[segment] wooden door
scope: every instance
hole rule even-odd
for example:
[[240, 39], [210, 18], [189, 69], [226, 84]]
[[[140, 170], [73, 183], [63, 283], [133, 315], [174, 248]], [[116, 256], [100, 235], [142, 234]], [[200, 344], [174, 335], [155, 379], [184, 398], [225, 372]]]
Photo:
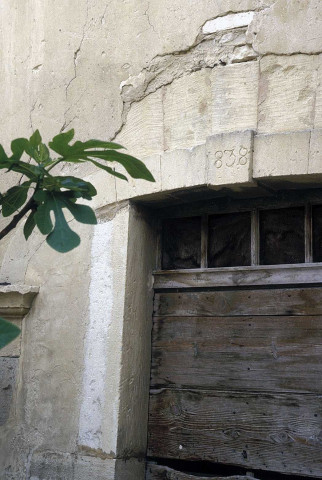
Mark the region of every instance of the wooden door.
[[162, 231], [162, 254], [161, 269], [155, 275], [155, 291], [152, 340], [150, 399], [148, 429], [147, 480], [229, 479], [253, 478], [264, 480], [322, 478], [322, 265], [322, 207], [309, 204], [264, 210], [258, 200], [258, 208], [250, 210], [249, 203], [237, 213], [218, 214], [214, 205], [214, 213], [166, 219]]
[[[322, 478], [322, 287], [288, 287], [278, 286], [273, 288], [241, 288], [181, 290], [177, 288], [155, 293], [155, 310], [153, 320], [150, 404], [148, 432], [148, 456], [152, 458], [186, 460], [244, 467], [249, 470], [277, 472]], [[149, 466], [149, 479], [182, 477], [160, 476], [160, 466]]]

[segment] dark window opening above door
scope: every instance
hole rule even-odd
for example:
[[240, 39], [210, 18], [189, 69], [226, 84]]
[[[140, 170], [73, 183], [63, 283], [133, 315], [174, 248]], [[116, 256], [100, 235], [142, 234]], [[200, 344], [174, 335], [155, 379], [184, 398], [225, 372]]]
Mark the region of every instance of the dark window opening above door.
[[242, 211], [199, 215], [189, 217], [162, 219], [161, 266], [162, 270], [208, 268], [239, 267], [246, 266], [299, 264], [317, 262], [322, 262], [322, 205], [305, 204], [294, 206], [267, 208], [255, 208]]

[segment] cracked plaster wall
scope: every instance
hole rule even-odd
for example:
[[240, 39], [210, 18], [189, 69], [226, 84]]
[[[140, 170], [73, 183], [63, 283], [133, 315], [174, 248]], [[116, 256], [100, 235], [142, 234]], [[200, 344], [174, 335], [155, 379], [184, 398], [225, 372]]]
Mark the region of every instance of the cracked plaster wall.
[[[156, 177], [155, 185], [140, 181], [125, 183], [82, 166], [62, 172], [85, 176], [97, 186], [99, 194], [94, 204], [102, 222], [95, 232], [89, 226], [74, 226], [82, 234], [82, 245], [75, 251], [62, 257], [49, 250], [41, 237], [35, 234], [26, 245], [20, 227], [0, 245], [0, 281], [40, 286], [40, 292], [23, 324], [23, 339], [13, 403], [7, 423], [0, 427], [0, 477], [8, 480], [86, 479], [91, 475], [99, 480], [142, 479], [148, 373], [141, 373], [149, 354], [147, 337], [151, 286], [148, 282], [153, 261], [153, 251], [149, 247], [154, 241], [149, 222], [126, 203], [129, 198], [174, 198], [177, 190], [198, 186], [239, 188], [255, 185], [257, 180], [279, 178], [321, 181], [322, 76], [322, 3], [318, 0], [209, 0], [193, 1], [81, 0], [44, 2], [40, 0], [14, 0], [0, 3], [0, 44], [2, 116], [1, 142], [7, 147], [12, 138], [29, 134], [39, 127], [46, 141], [59, 131], [74, 127], [79, 138], [110, 138], [125, 144], [130, 152], [143, 158]], [[100, 334], [99, 324], [106, 325], [102, 382], [97, 380], [91, 391], [90, 371], [100, 359], [91, 360], [90, 350]], [[106, 275], [108, 285], [98, 283], [102, 295], [97, 297], [91, 274], [96, 270], [99, 245], [112, 245], [113, 259], [105, 258], [98, 282]], [[18, 176], [1, 176], [0, 191], [20, 180]], [[239, 161], [231, 167], [231, 158], [216, 155], [227, 150], [239, 154]], [[143, 239], [139, 267], [134, 240]], [[149, 255], [145, 262], [140, 261], [148, 249]], [[84, 407], [94, 415], [92, 423]], [[130, 326], [133, 321], [140, 336]]]

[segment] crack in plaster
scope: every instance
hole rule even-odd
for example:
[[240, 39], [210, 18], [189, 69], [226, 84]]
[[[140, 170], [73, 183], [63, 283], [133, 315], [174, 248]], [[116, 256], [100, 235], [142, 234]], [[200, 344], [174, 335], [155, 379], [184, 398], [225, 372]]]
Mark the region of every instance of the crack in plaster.
[[149, 14], [150, 5], [148, 2], [148, 6], [144, 13], [144, 16], [146, 16], [148, 23], [151, 27], [154, 32], [157, 33], [157, 32], [154, 26], [151, 22]]
[[30, 126], [33, 133], [34, 131], [32, 116], [34, 111], [37, 103], [37, 99], [33, 104], [31, 108], [29, 116], [30, 124]]
[[[86, 29], [88, 21], [89, 15], [89, 4], [88, 0], [87, 0], [86, 5], [86, 17], [85, 22], [82, 29], [82, 36], [79, 45], [75, 51], [74, 52], [73, 60], [74, 66], [74, 73], [73, 77], [69, 80], [67, 84], [66, 83], [65, 91], [66, 101], [68, 97], [68, 92], [71, 85], [77, 77], [77, 64], [78, 60], [85, 38]], [[60, 131], [63, 131], [66, 126], [66, 114], [68, 110], [67, 108], [67, 110], [64, 114], [64, 123]], [[70, 122], [69, 121], [68, 126]]]
[[100, 18], [100, 20], [101, 24], [105, 24], [105, 17], [108, 9], [112, 2], [110, 0], [108, 3], [107, 1], [106, 7], [105, 5], [104, 11]]

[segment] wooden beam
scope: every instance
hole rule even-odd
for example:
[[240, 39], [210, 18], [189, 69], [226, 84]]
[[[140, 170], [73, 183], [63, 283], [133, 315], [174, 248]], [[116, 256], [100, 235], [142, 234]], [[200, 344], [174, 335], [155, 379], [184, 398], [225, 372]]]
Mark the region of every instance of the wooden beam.
[[322, 288], [270, 288], [272, 289], [249, 290], [233, 290], [189, 292], [164, 292], [155, 294], [155, 316], [176, 316], [180, 317], [185, 316], [197, 317], [206, 316], [243, 316], [306, 315], [322, 315]]
[[302, 264], [300, 265], [251, 266], [249, 267], [233, 267], [209, 269], [195, 269], [164, 271], [159, 271], [154, 273], [154, 286], [155, 290], [170, 289], [197, 289], [201, 288], [260, 286], [311, 284], [322, 284], [322, 264]]

